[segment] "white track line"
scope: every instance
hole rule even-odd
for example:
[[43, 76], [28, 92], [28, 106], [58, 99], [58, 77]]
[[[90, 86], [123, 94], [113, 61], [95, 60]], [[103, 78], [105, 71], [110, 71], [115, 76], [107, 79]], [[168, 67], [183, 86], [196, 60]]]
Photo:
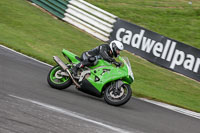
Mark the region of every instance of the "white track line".
[[194, 117], [195, 118], [200, 119], [200, 113], [197, 113], [192, 111], [177, 107], [167, 104], [155, 101], [142, 98], [137, 98], [143, 101], [145, 101], [149, 103], [153, 103], [152, 104], [160, 106], [176, 112], [178, 112], [182, 114], [184, 114], [188, 116]]
[[12, 49], [0, 44], [0, 47], [2, 47], [13, 52], [28, 58], [40, 63], [48, 66], [53, 67], [53, 66], [44, 62], [40, 61], [36, 59], [26, 55], [16, 51]]
[[47, 104], [32, 100], [16, 96], [12, 95], [8, 95], [11, 97], [21, 100], [32, 103], [33, 104], [35, 104], [43, 107], [50, 110], [55, 111], [59, 113], [63, 113], [62, 114], [70, 116], [78, 119], [92, 123], [103, 127], [119, 133], [137, 133], [135, 132], [139, 133], [138, 131], [134, 132], [127, 131], [113, 126], [105, 124], [101, 122], [100, 122], [87, 118], [87, 116], [84, 116], [84, 115], [73, 112], [72, 111], [61, 108]]
[[[195, 118], [200, 119], [200, 113], [198, 113], [188, 110], [180, 108], [174, 106], [159, 102], [155, 101], [142, 98], [137, 98], [139, 99], [146, 102], [150, 103], [166, 108], [170, 110], [172, 110], [176, 112], [178, 112], [182, 114], [184, 114], [188, 116], [194, 117]], [[23, 54], [9, 48], [0, 44], [0, 47], [2, 47], [9, 50], [13, 52], [21, 55], [31, 59], [35, 61], [51, 67], [53, 67], [53, 66], [38, 60]]]

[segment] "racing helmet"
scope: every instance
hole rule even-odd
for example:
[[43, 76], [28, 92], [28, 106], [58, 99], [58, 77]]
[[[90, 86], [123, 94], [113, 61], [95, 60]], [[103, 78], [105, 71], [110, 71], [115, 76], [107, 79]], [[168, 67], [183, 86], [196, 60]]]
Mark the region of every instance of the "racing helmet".
[[118, 53], [117, 50], [120, 51], [124, 50], [124, 46], [123, 45], [120, 41], [114, 40], [112, 41], [111, 41], [109, 45], [112, 52], [115, 58], [116, 57], [119, 55], [119, 51]]

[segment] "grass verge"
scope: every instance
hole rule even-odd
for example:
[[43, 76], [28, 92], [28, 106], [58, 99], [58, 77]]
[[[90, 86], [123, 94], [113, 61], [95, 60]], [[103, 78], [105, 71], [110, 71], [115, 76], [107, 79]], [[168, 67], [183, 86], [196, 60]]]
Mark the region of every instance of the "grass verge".
[[[0, 43], [6, 46], [33, 57], [53, 65], [55, 64], [52, 58], [53, 55], [57, 55], [62, 58], [61, 50], [64, 48], [67, 49], [76, 54], [79, 55], [84, 51], [93, 48], [102, 43], [102, 42], [79, 30], [68, 24], [59, 20], [54, 19], [49, 15], [43, 12], [39, 9], [33, 6], [24, 0], [16, 0], [12, 1], [8, 0], [0, 1]], [[133, 71], [135, 76], [135, 81], [132, 85], [133, 91], [133, 95], [143, 97], [154, 99], [168, 103], [185, 108], [198, 112], [200, 112], [200, 84], [197, 82], [176, 74], [170, 71], [163, 68], [157, 66], [127, 52], [123, 52], [121, 55], [128, 56], [131, 62]]]

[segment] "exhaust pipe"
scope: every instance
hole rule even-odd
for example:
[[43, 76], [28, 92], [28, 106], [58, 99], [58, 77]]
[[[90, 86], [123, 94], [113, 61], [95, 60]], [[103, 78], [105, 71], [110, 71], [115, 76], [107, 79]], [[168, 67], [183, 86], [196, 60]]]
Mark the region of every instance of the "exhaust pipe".
[[78, 88], [80, 88], [80, 86], [75, 80], [71, 74], [72, 73], [68, 70], [67, 66], [62, 62], [64, 61], [61, 61], [59, 57], [55, 56], [53, 56], [54, 61], [59, 65], [60, 65], [63, 70], [66, 71], [76, 86]]

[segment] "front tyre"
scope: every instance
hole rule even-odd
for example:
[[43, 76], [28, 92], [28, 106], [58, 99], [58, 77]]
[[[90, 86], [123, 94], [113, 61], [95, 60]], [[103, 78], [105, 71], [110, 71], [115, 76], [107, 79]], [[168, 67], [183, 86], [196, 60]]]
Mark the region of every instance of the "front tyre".
[[104, 100], [109, 104], [115, 106], [119, 106], [123, 105], [129, 101], [132, 95], [132, 88], [131, 90], [130, 85], [126, 84], [124, 84], [119, 88], [118, 87], [117, 92], [114, 87], [114, 86], [111, 85], [106, 88], [104, 94]]
[[47, 77], [47, 81], [49, 85], [53, 88], [60, 90], [66, 89], [68, 87], [72, 84], [72, 81], [69, 76], [63, 75], [62, 72], [64, 72], [60, 66], [58, 65], [54, 67], [50, 70], [50, 71]]

